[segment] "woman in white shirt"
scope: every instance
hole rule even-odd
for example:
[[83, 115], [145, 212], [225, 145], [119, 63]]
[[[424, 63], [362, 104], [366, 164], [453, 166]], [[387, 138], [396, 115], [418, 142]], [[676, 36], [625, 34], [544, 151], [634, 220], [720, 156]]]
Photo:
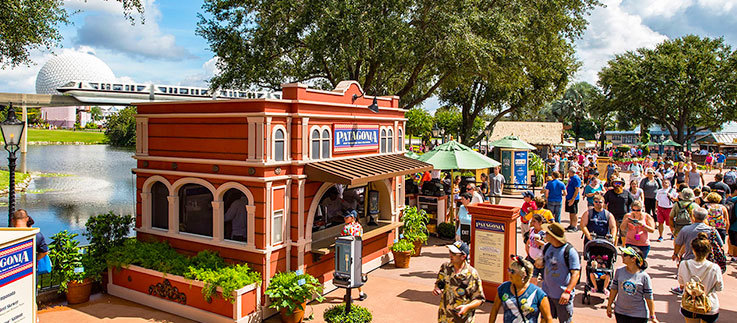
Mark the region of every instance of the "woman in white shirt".
[[698, 323], [702, 322], [711, 323], [717, 321], [719, 314], [719, 300], [715, 292], [723, 291], [723, 278], [719, 266], [705, 259], [711, 253], [711, 245], [706, 233], [702, 232], [691, 242], [691, 246], [696, 258], [687, 260], [681, 262], [678, 272], [678, 279], [681, 289], [685, 291], [684, 287], [694, 276], [696, 281], [700, 281], [703, 285], [708, 299], [711, 304], [711, 310], [706, 313], [696, 313], [689, 311], [682, 307], [680, 311], [684, 318], [686, 323]]
[[659, 235], [658, 242], [663, 242], [663, 237], [664, 225], [670, 225], [670, 214], [674, 203], [678, 198], [678, 192], [671, 187], [670, 181], [662, 181], [663, 188], [657, 190], [656, 195], [657, 206], [656, 209], [656, 223], [657, 221]]
[[630, 181], [630, 192], [632, 195], [635, 201], [639, 201], [644, 204], [644, 193], [643, 189], [639, 187], [639, 181], [635, 180], [631, 180], [633, 181]]

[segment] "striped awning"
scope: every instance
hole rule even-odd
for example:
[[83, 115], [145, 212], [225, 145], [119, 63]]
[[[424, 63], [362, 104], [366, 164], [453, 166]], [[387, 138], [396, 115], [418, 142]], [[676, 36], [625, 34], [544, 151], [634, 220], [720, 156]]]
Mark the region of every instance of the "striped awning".
[[433, 165], [406, 157], [401, 154], [395, 154], [393, 155], [385, 155], [361, 157], [345, 159], [336, 159], [311, 163], [305, 166], [305, 173], [310, 180], [343, 184], [350, 185], [355, 185], [364, 184], [375, 181], [408, 174], [433, 170]]

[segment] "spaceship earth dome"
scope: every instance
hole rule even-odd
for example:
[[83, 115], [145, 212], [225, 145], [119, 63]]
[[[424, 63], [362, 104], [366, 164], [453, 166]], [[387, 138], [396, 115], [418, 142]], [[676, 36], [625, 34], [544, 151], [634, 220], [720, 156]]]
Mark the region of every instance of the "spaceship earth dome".
[[114, 74], [107, 64], [95, 56], [89, 53], [74, 52], [70, 52], [52, 58], [44, 64], [37, 75], [36, 82], [36, 94], [61, 94], [55, 89], [70, 81], [75, 80], [105, 82], [112, 82], [116, 80]]

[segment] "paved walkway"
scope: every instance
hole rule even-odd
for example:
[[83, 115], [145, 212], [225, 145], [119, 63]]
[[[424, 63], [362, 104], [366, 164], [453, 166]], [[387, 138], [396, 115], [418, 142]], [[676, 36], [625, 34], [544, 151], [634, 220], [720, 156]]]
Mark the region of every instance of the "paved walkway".
[[[443, 245], [450, 242], [432, 238], [424, 249], [420, 257], [413, 257], [409, 269], [397, 269], [390, 263], [370, 273], [369, 279], [364, 288], [369, 296], [367, 300], [357, 303], [368, 308], [374, 314], [374, 322], [433, 322], [437, 320], [437, 312], [439, 297], [433, 296], [431, 292], [437, 271], [442, 263], [448, 261], [448, 251]], [[192, 322], [170, 314], [106, 295], [98, 295], [89, 303], [72, 307], [60, 306], [40, 311], [40, 322], [70, 322], [77, 323], [107, 321], [124, 322]], [[675, 275], [676, 271], [675, 263], [669, 258], [672, 253], [672, 241], [658, 242], [652, 239], [652, 250], [648, 259], [650, 267], [647, 271], [653, 279], [656, 312], [660, 322], [684, 322], [679, 313], [679, 298], [669, 292], [670, 288], [676, 285]], [[737, 264], [729, 264], [728, 269], [724, 276], [725, 284], [725, 291], [719, 293], [720, 305], [720, 322], [737, 322]], [[601, 294], [593, 294], [591, 305], [582, 305], [580, 295], [575, 298], [574, 322], [587, 322], [591, 320], [613, 322], [615, 321], [606, 317], [605, 309], [606, 301]], [[323, 303], [308, 306], [307, 313], [314, 313], [315, 322], [322, 322], [322, 314], [330, 306], [341, 303], [345, 291], [340, 289], [328, 293]], [[491, 305], [488, 301], [477, 312], [477, 322], [487, 322]], [[566, 233], [567, 238], [580, 252], [582, 249], [581, 233]], [[520, 200], [502, 199], [502, 205], [521, 205]], [[524, 246], [520, 244], [518, 248], [519, 254], [524, 254]], [[279, 322], [278, 318], [272, 317], [266, 322]], [[567, 214], [563, 214], [563, 222], [567, 224]], [[502, 322], [501, 314], [496, 322]], [[616, 267], [622, 266], [621, 259]], [[586, 206], [582, 202], [581, 211]]]

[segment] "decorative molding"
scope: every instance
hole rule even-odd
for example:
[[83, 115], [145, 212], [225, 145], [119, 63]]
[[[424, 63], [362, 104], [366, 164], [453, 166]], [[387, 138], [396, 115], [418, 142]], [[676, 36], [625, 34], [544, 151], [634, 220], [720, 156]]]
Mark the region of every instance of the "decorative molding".
[[167, 299], [171, 301], [185, 305], [187, 304], [186, 294], [182, 292], [179, 292], [178, 288], [171, 285], [170, 281], [168, 279], [164, 279], [162, 283], [153, 284], [149, 286], [148, 293], [149, 295], [156, 296]]
[[228, 180], [250, 182], [257, 182], [264, 183], [289, 179], [291, 175], [287, 175], [264, 177], [255, 177], [232, 175], [205, 173], [179, 171], [175, 171], [154, 169], [145, 169], [135, 168], [131, 170], [136, 173], [142, 173], [162, 175], [167, 175], [187, 177], [195, 177], [210, 178]]

